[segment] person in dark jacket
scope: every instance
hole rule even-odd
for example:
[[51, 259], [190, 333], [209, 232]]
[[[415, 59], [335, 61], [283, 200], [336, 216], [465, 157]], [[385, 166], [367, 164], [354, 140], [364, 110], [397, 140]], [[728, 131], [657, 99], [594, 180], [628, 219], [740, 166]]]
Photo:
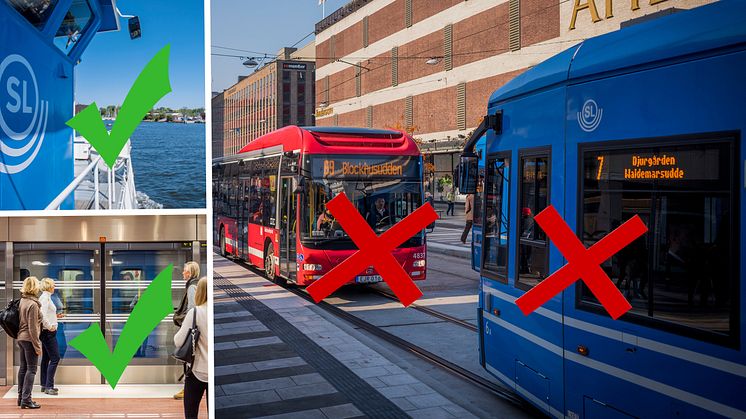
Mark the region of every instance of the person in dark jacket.
[[389, 212], [386, 207], [386, 203], [384, 198], [380, 197], [375, 200], [375, 204], [368, 213], [366, 219], [369, 225], [373, 228], [380, 227], [379, 223], [385, 225], [391, 224], [391, 220], [389, 216]]
[[[183, 319], [184, 319], [188, 311], [195, 307], [195, 296], [199, 279], [200, 269], [199, 264], [193, 261], [189, 261], [184, 266], [182, 276], [185, 281], [185, 293], [180, 304], [175, 313], [174, 322], [176, 326], [181, 327]], [[174, 395], [175, 399], [179, 400], [184, 398], [184, 390], [182, 389]]]
[[37, 409], [42, 406], [32, 400], [31, 395], [40, 355], [42, 354], [42, 346], [40, 338], [40, 333], [42, 329], [42, 321], [40, 313], [41, 305], [37, 297], [40, 292], [40, 283], [36, 277], [30, 276], [24, 280], [21, 290], [22, 296], [19, 306], [20, 317], [19, 330], [17, 341], [20, 349], [20, 366], [18, 374], [18, 405], [23, 409]]

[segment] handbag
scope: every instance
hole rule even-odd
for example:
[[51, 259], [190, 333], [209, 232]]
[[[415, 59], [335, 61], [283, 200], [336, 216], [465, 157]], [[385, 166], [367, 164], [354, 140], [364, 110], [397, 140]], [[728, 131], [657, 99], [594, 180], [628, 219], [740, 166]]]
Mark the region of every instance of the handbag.
[[176, 359], [188, 365], [188, 371], [191, 371], [191, 367], [194, 361], [196, 350], [196, 346], [200, 336], [200, 331], [196, 324], [196, 308], [194, 308], [193, 322], [191, 328], [189, 329], [187, 337], [180, 347], [176, 349], [173, 355]]
[[20, 327], [20, 299], [16, 299], [9, 302], [5, 309], [0, 312], [0, 325], [12, 339], [17, 339]]

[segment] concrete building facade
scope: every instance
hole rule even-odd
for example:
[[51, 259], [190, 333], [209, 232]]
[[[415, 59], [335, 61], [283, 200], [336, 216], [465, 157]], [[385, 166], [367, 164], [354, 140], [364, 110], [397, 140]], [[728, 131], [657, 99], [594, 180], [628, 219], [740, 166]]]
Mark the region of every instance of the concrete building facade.
[[241, 76], [236, 84], [223, 91], [222, 105], [213, 100], [213, 121], [223, 120], [221, 124], [214, 123], [213, 133], [222, 130], [223, 150], [222, 155], [226, 156], [234, 154], [255, 138], [277, 129], [290, 125], [314, 125], [314, 78], [315, 64], [313, 60], [298, 60], [293, 57], [294, 48], [282, 48], [276, 59], [259, 68], [249, 76]]
[[354, 126], [403, 129], [418, 140], [426, 162], [426, 187], [438, 200], [446, 193], [453, 169], [465, 140], [485, 115], [488, 98], [494, 91], [525, 70], [587, 38], [647, 19], [710, 2], [699, 0], [382, 0], [354, 0], [316, 24], [316, 125]]

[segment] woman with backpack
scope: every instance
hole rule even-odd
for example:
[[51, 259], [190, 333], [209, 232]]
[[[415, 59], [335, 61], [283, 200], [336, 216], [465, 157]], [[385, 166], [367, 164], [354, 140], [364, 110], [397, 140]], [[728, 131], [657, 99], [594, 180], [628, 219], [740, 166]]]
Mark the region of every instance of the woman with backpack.
[[200, 331], [194, 354], [194, 362], [190, 365], [186, 363], [184, 394], [184, 413], [186, 419], [194, 419], [198, 418], [200, 404], [203, 396], [207, 392], [209, 368], [208, 360], [207, 305], [207, 277], [202, 277], [197, 284], [195, 296], [195, 307], [189, 310], [181, 327], [174, 337], [174, 342], [177, 348], [181, 347], [190, 337], [190, 330], [194, 325]]
[[40, 283], [36, 277], [30, 276], [24, 280], [21, 291], [21, 300], [19, 305], [20, 319], [17, 341], [20, 348], [20, 366], [18, 374], [18, 405], [23, 409], [37, 409], [42, 407], [32, 400], [31, 394], [36, 373], [39, 357], [42, 353], [42, 346], [40, 338], [40, 333], [42, 329], [42, 321], [40, 313], [41, 305], [37, 297], [40, 292]]

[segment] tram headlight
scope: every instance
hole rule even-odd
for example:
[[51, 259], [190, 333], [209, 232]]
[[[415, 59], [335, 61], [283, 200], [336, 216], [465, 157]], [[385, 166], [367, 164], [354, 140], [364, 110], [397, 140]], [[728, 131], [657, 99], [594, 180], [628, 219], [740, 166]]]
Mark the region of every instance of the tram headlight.
[[321, 271], [322, 269], [322, 265], [318, 264], [309, 264], [307, 263], [303, 265], [303, 269], [307, 271]]
[[413, 267], [425, 267], [426, 265], [426, 260], [422, 259], [423, 260], [417, 260], [413, 262]]

